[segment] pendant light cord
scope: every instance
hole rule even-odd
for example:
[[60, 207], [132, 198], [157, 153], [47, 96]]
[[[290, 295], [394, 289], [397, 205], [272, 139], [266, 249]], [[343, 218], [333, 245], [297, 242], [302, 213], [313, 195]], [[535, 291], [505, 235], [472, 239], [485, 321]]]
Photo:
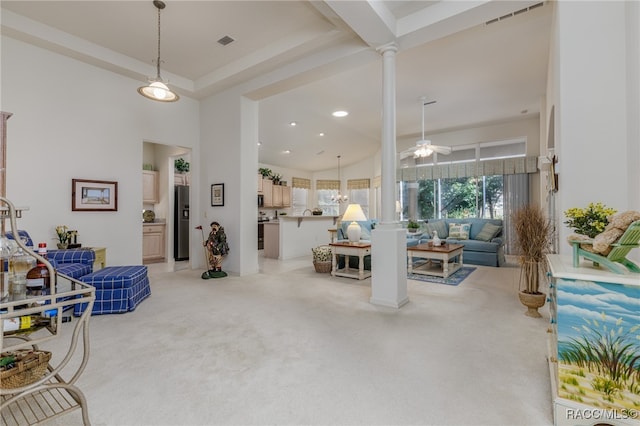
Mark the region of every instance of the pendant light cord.
[[161, 33], [160, 28], [161, 24], [160, 20], [161, 8], [156, 5], [156, 6], [158, 10], [158, 45], [157, 66], [157, 80], [160, 81], [160, 35]]
[[424, 135], [425, 130], [424, 125], [424, 118], [425, 104], [423, 99], [422, 104], [422, 140], [423, 142], [425, 138]]

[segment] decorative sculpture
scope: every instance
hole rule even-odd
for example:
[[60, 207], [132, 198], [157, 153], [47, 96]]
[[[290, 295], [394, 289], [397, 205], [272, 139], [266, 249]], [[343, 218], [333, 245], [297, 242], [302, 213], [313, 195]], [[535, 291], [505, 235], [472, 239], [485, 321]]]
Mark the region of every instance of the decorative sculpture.
[[206, 241], [203, 238], [203, 245], [206, 249], [209, 270], [202, 274], [202, 279], [217, 278], [228, 276], [222, 269], [222, 262], [223, 258], [229, 251], [229, 247], [226, 239], [226, 235], [223, 227], [219, 223], [214, 221], [210, 224], [211, 230]]

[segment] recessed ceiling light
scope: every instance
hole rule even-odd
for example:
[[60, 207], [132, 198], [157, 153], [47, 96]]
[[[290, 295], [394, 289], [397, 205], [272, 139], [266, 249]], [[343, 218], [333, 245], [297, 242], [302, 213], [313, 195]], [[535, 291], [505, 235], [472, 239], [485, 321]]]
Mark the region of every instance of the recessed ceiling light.
[[347, 111], [339, 110], [337, 111], [335, 111], [331, 114], [335, 117], [346, 117], [349, 113]]
[[295, 127], [297, 124], [297, 122], [293, 121], [289, 123], [291, 125], [289, 126]]
[[291, 151], [287, 149], [288, 150], [284, 150], [283, 153], [284, 154], [291, 154]]
[[260, 142], [259, 140], [257, 143], [257, 146], [261, 146], [262, 144], [261, 140]]
[[324, 132], [320, 132], [319, 135], [319, 136], [323, 137], [321, 136], [325, 136], [325, 133]]

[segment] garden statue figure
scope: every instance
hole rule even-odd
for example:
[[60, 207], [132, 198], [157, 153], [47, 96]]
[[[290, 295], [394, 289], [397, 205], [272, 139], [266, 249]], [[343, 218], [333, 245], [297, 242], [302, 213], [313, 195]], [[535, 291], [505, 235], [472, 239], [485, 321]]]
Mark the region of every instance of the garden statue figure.
[[219, 223], [214, 221], [210, 224], [211, 228], [208, 238], [203, 244], [207, 248], [209, 268], [202, 276], [203, 279], [216, 278], [227, 276], [227, 274], [222, 271], [222, 259], [229, 251], [229, 247], [226, 239], [226, 235], [223, 227]]

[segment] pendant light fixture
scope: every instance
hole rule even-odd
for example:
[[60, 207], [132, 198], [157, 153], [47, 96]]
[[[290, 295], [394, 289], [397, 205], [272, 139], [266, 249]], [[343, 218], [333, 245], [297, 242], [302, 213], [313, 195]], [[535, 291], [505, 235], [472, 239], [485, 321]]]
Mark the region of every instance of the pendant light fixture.
[[342, 203], [348, 201], [348, 197], [345, 195], [341, 195], [340, 192], [341, 185], [340, 168], [340, 160], [341, 156], [339, 155], [337, 156], [338, 162], [338, 177], [339, 187], [338, 194], [336, 195], [331, 197], [332, 202]]
[[155, 79], [150, 78], [147, 86], [138, 87], [138, 92], [142, 95], [150, 99], [162, 102], [175, 102], [180, 98], [176, 93], [172, 92], [162, 80], [160, 73], [160, 25], [160, 16], [161, 10], [165, 8], [166, 6], [164, 2], [159, 0], [154, 0], [153, 5], [158, 9], [158, 47], [156, 64], [157, 74]]

